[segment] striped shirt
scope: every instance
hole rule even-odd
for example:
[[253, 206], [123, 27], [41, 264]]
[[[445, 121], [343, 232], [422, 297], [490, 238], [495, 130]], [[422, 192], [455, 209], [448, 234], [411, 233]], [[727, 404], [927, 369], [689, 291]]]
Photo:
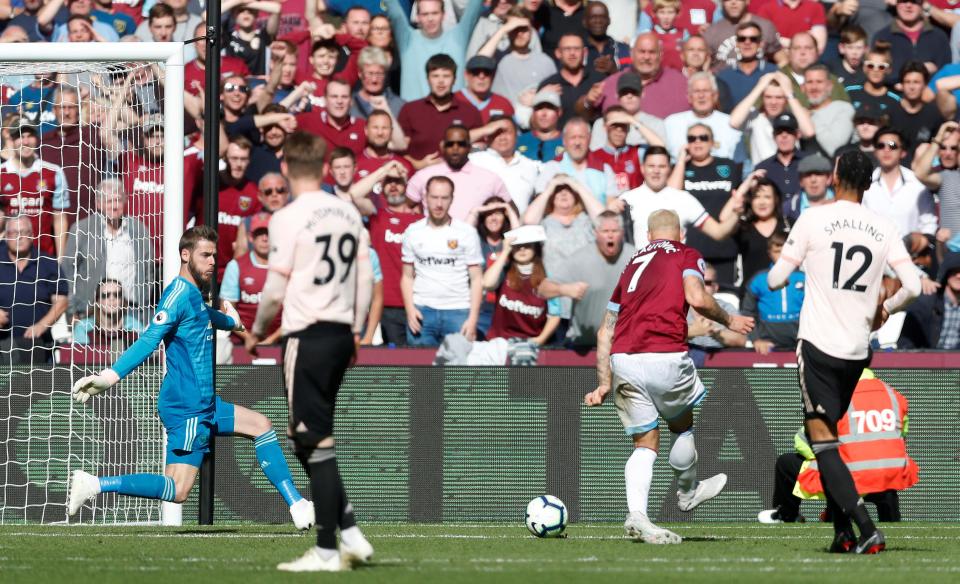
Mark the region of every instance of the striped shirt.
[[940, 227], [947, 228], [954, 234], [960, 233], [960, 170], [945, 170], [940, 172], [941, 180], [941, 185], [938, 192], [940, 216]]

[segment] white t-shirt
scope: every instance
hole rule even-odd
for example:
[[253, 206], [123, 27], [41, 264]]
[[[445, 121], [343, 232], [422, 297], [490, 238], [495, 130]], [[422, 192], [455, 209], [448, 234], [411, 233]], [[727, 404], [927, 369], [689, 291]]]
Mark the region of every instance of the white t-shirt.
[[886, 182], [881, 178], [881, 169], [874, 169], [872, 185], [864, 194], [863, 205], [869, 209], [891, 220], [898, 226], [902, 237], [914, 231], [933, 236], [937, 232], [938, 220], [933, 196], [908, 168], [900, 166], [901, 176], [892, 190], [888, 190]]
[[804, 268], [806, 275], [806, 290], [801, 312], [798, 338], [808, 341], [827, 354], [840, 359], [857, 360], [868, 357], [868, 341], [877, 307], [885, 265], [893, 267], [911, 260], [895, 224], [861, 205], [842, 200], [830, 205], [811, 207], [802, 214], [791, 230], [780, 259]]
[[414, 304], [440, 310], [470, 309], [470, 287], [468, 267], [484, 265], [478, 232], [467, 223], [454, 219], [442, 227], [433, 227], [428, 218], [424, 218], [410, 225], [404, 232], [401, 251], [403, 264], [413, 264], [415, 275], [413, 291]]
[[333, 322], [354, 325], [357, 282], [357, 261], [369, 261], [369, 236], [358, 211], [353, 205], [327, 193], [318, 191], [299, 195], [295, 200], [272, 215], [269, 227], [271, 250], [269, 257], [269, 269], [289, 277], [283, 303], [282, 330], [285, 335], [300, 331], [317, 322]]
[[471, 162], [498, 175], [504, 183], [521, 216], [525, 211], [530, 201], [534, 196], [540, 170], [541, 163], [516, 152], [509, 164], [499, 154], [491, 149], [482, 151], [472, 153], [468, 156]]
[[626, 192], [619, 196], [629, 205], [634, 229], [634, 246], [639, 249], [647, 245], [648, 221], [650, 214], [658, 210], [667, 209], [677, 212], [684, 232], [691, 226], [698, 228], [710, 217], [701, 203], [694, 197], [685, 191], [666, 186], [660, 191], [655, 193], [644, 183], [639, 187]]

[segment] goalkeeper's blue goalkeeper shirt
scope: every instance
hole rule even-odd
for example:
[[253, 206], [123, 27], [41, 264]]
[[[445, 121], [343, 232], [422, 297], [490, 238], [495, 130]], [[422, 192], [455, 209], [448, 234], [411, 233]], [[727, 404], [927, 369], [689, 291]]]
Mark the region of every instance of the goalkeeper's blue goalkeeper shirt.
[[162, 341], [166, 348], [166, 373], [163, 379], [158, 404], [158, 411], [165, 427], [176, 427], [180, 421], [191, 418], [212, 419], [215, 410], [214, 391], [212, 380], [212, 354], [215, 334], [214, 328], [229, 330], [235, 326], [233, 319], [206, 305], [198, 287], [179, 276], [163, 291], [156, 314], [150, 324], [137, 341], [124, 352], [112, 368], [121, 378], [129, 374], [157, 349]]

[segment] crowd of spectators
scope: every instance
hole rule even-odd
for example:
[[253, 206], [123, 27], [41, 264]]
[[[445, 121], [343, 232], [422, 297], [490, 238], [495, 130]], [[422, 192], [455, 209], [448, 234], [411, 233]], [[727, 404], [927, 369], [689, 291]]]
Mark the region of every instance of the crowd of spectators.
[[[219, 161], [203, 161], [205, 70], [210, 58], [204, 41], [186, 45], [184, 185], [185, 222], [202, 222], [203, 164], [220, 164], [218, 296], [235, 303], [249, 328], [269, 262], [269, 215], [287, 203], [290, 192], [283, 173], [283, 143], [296, 130], [318, 134], [327, 142], [325, 191], [354, 204], [370, 226], [377, 284], [364, 344], [436, 346], [451, 332], [473, 340], [520, 336], [544, 346], [590, 348], [614, 283], [635, 250], [647, 244], [646, 218], [657, 208], [678, 212], [688, 239], [710, 264], [705, 280], [728, 309], [754, 315], [759, 325], [747, 339], [690, 315], [691, 346], [704, 354], [730, 347], [752, 347], [759, 352], [793, 349], [804, 289], [802, 272], [779, 292], [766, 288], [765, 272], [806, 208], [832, 203], [831, 175], [836, 155], [858, 149], [877, 162], [864, 205], [897, 224], [924, 282], [924, 295], [895, 326], [892, 347], [960, 350], [960, 129], [956, 123], [960, 93], [960, 10], [949, 0], [888, 0], [884, 2], [793, 0], [418, 0], [223, 0]], [[158, 285], [163, 186], [162, 70], [148, 65], [127, 74], [11, 74], [0, 78], [0, 208], [5, 219], [0, 254], [0, 346], [21, 362], [48, 358], [54, 322], [65, 317], [75, 343], [110, 344], [144, 328]], [[202, 3], [191, 0], [0, 0], [0, 43], [185, 41], [206, 33]]]

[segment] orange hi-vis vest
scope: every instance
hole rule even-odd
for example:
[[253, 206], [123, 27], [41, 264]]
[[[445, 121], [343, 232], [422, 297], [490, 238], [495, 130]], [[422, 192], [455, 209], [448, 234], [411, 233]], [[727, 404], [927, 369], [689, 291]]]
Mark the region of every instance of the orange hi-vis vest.
[[[907, 400], [898, 392], [879, 379], [862, 379], [858, 383], [847, 411], [838, 424], [841, 457], [851, 471], [859, 494], [883, 492], [890, 489], [903, 490], [917, 483], [919, 479], [919, 468], [907, 454], [903, 433], [904, 421], [907, 414]], [[812, 460], [805, 464], [797, 479], [797, 489], [808, 497], [815, 497], [824, 493], [816, 460]]]

